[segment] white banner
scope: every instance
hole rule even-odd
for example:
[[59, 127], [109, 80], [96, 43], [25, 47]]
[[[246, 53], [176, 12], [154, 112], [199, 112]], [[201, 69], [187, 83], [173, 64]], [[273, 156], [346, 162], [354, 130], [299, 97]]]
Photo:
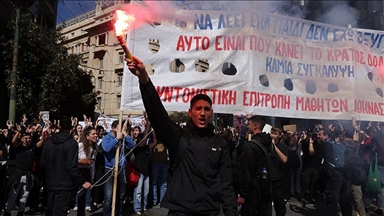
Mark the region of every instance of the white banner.
[[[190, 99], [197, 93], [206, 93], [213, 99], [213, 108], [216, 113], [250, 113], [269, 116], [318, 119], [349, 119], [353, 116], [360, 120], [384, 121], [384, 101], [383, 97], [384, 75], [383, 57], [381, 53], [383, 32], [370, 30], [345, 28], [272, 14], [226, 11], [181, 11], [192, 15], [192, 20], [181, 16], [175, 20], [162, 22], [161, 25], [145, 25], [129, 33], [128, 45], [134, 55], [143, 60], [146, 65], [151, 65], [153, 72], [150, 76], [167, 111], [188, 111]], [[123, 80], [122, 109], [143, 110], [142, 102], [137, 79], [125, 67]], [[184, 65], [182, 72], [171, 72], [171, 62], [179, 58], [179, 63]], [[159, 41], [160, 49], [156, 54], [150, 51], [149, 41]], [[210, 65], [206, 72], [198, 72], [197, 62]]]

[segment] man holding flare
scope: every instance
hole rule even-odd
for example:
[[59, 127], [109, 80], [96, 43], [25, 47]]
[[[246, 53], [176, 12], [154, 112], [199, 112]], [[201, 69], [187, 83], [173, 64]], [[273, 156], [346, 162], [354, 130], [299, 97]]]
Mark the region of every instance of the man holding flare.
[[174, 216], [185, 215], [210, 215], [215, 216], [219, 215], [221, 210], [228, 216], [235, 215], [239, 215], [236, 211], [236, 195], [233, 188], [230, 160], [226, 141], [214, 133], [214, 126], [210, 123], [213, 115], [212, 102], [210, 97], [204, 94], [195, 95], [190, 102], [190, 107], [187, 114], [190, 118], [185, 128], [178, 128], [170, 119], [160, 99], [156, 90], [149, 77], [141, 60], [133, 56], [133, 62], [128, 58], [125, 59], [129, 68], [132, 73], [139, 78], [140, 88], [143, 102], [151, 124], [158, 138], [163, 141], [169, 152], [171, 172], [167, 191], [160, 205], [170, 210], [168, 215]]

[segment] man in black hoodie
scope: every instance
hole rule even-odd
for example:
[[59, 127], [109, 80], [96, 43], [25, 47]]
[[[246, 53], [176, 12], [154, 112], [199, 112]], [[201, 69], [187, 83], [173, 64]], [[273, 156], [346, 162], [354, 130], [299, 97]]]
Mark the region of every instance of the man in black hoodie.
[[71, 126], [71, 120], [67, 118], [62, 120], [60, 132], [55, 134], [45, 142], [40, 162], [42, 166], [46, 169], [46, 185], [48, 193], [47, 210], [46, 215], [64, 216], [67, 215], [67, 211], [70, 207], [71, 200], [74, 196], [74, 193], [81, 184], [83, 188], [88, 189], [91, 187], [91, 183], [85, 181], [78, 168], [78, 144], [69, 133]]
[[[265, 125], [265, 121], [261, 117], [253, 116], [248, 119], [248, 130], [254, 141], [245, 143], [240, 156], [240, 193], [237, 202], [242, 205], [241, 216], [252, 216], [256, 215], [261, 216], [272, 216], [272, 200], [274, 200], [276, 213], [278, 215], [285, 215], [286, 211], [281, 190], [278, 189], [281, 187], [281, 172], [279, 179], [273, 181], [268, 179], [268, 176], [262, 176], [262, 170], [270, 172], [272, 171], [267, 169], [266, 164], [267, 157], [266, 153], [260, 148], [256, 142], [262, 144], [266, 151], [271, 152], [275, 146], [272, 146], [272, 139], [270, 135], [262, 131]], [[276, 154], [274, 152], [274, 157], [269, 159], [276, 160], [274, 164], [278, 165], [278, 159]], [[277, 168], [276, 172], [280, 172]]]

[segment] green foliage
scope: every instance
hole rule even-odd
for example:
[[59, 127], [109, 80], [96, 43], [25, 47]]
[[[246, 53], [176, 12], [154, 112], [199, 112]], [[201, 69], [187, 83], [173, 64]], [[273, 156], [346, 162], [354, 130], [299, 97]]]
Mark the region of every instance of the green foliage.
[[[62, 45], [64, 38], [60, 36], [58, 30], [51, 30], [35, 25], [32, 16], [28, 14], [21, 14], [20, 21], [19, 57], [18, 60], [17, 84], [16, 87], [17, 91], [16, 112], [18, 117], [25, 113], [29, 116], [38, 116], [39, 111], [47, 110], [57, 115], [76, 116], [81, 116], [85, 114], [92, 117], [96, 101], [93, 91], [94, 86], [91, 81], [91, 76], [79, 68], [81, 56], [67, 53], [67, 48]], [[13, 44], [13, 40], [3, 42], [0, 46], [2, 51], [1, 56], [7, 63], [6, 74], [8, 87], [10, 84], [10, 76], [12, 68]], [[10, 19], [12, 20], [8, 25], [9, 33], [15, 32], [15, 19]]]

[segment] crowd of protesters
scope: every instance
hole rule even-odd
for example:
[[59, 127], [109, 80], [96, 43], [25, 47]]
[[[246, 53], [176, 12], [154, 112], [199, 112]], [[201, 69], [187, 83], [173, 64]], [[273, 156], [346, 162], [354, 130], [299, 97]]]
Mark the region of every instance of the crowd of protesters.
[[[268, 135], [268, 139], [276, 153], [283, 176], [281, 180], [277, 197], [271, 197], [277, 215], [286, 215], [285, 205], [294, 197], [304, 205], [315, 204], [320, 200], [325, 200], [327, 215], [338, 215], [340, 210], [344, 216], [352, 215], [354, 211], [363, 216], [374, 200], [377, 206], [376, 213], [383, 214], [384, 207], [384, 190], [377, 194], [366, 193], [363, 182], [355, 182], [350, 170], [333, 168], [332, 151], [326, 142], [342, 143], [346, 145], [357, 145], [357, 153], [363, 160], [360, 165], [367, 175], [370, 161], [374, 159], [374, 154], [384, 155], [384, 135], [379, 123], [369, 123], [365, 129], [359, 128], [355, 121], [335, 122], [323, 121], [327, 124], [317, 124], [307, 131], [284, 131], [280, 125], [274, 125]], [[71, 136], [78, 144], [78, 167], [85, 180], [94, 184], [92, 188], [84, 191], [85, 195], [80, 197], [76, 192], [80, 188], [74, 187], [72, 208], [66, 211], [76, 211], [78, 215], [84, 215], [86, 211], [93, 212], [102, 207], [105, 216], [111, 214], [113, 174], [110, 170], [114, 168], [116, 148], [120, 146], [121, 152], [119, 162], [118, 190], [116, 211], [120, 214], [124, 205], [132, 205], [136, 214], [140, 215], [148, 209], [159, 205], [167, 189], [169, 158], [167, 149], [161, 140], [157, 139], [145, 115], [141, 125], [133, 125], [129, 115], [122, 124], [122, 131], [118, 130], [118, 120], [107, 126], [104, 122], [94, 122], [84, 117], [85, 127], [79, 124], [77, 118], [72, 118]], [[7, 121], [7, 129], [0, 129], [0, 179], [1, 189], [0, 206], [5, 215], [10, 215], [10, 211], [16, 206], [18, 210], [18, 215], [23, 215], [27, 205], [30, 213], [36, 213], [37, 210], [44, 211], [47, 204], [46, 176], [44, 169], [39, 162], [46, 141], [60, 130], [60, 121], [43, 121], [40, 116], [39, 121], [29, 123], [25, 114], [19, 124]], [[265, 122], [260, 118], [251, 117], [236, 127], [218, 124], [214, 132], [227, 141], [232, 168], [233, 186], [239, 198], [237, 203], [246, 206], [248, 194], [243, 193], [241, 174], [244, 170], [243, 149], [250, 137], [262, 132]], [[138, 181], [130, 185], [127, 167], [138, 171]], [[378, 156], [379, 173], [384, 181], [384, 160]], [[260, 126], [260, 131], [252, 134], [252, 125]], [[181, 127], [185, 126], [184, 122], [174, 122]], [[122, 139], [122, 145], [117, 144]]]
[[[375, 154], [382, 155], [384, 146], [384, 132], [380, 126], [380, 122], [368, 122], [367, 127], [360, 128], [355, 119], [351, 121], [318, 121], [324, 123], [324, 127], [319, 123], [304, 131], [284, 131], [280, 125], [273, 126], [268, 136], [263, 130], [265, 123], [264, 119], [254, 116], [249, 116], [240, 120], [241, 124], [236, 127], [220, 127], [215, 130], [227, 140], [234, 169], [234, 187], [239, 196], [238, 204], [243, 206], [242, 215], [254, 215], [254, 211], [259, 213], [255, 215], [272, 215], [272, 205], [277, 216], [286, 214], [286, 207], [282, 204], [289, 204], [290, 199], [294, 198], [304, 206], [310, 204], [316, 207], [319, 202], [326, 203], [326, 208], [320, 210], [326, 215], [357, 215], [364, 216], [371, 210], [380, 215], [384, 215], [384, 207], [383, 196], [384, 186], [379, 194], [366, 191], [365, 186], [368, 176], [370, 163], [375, 161]], [[260, 178], [262, 166], [258, 159], [264, 156], [255, 154], [247, 144], [250, 139], [258, 139], [264, 143], [271, 143], [276, 154], [282, 174], [282, 178], [272, 185], [270, 197], [266, 196], [260, 189], [260, 184], [254, 184]], [[348, 151], [344, 152], [345, 162], [341, 168], [335, 166], [335, 157], [332, 147], [333, 143], [345, 146], [347, 150], [351, 148], [354, 155], [348, 155]], [[376, 159], [381, 177], [384, 181], [384, 162], [380, 156]], [[252, 185], [247, 188], [247, 182], [255, 185], [256, 192], [252, 191]], [[247, 196], [252, 208], [248, 210], [249, 206], [243, 196]], [[266, 206], [261, 205], [265, 200]], [[377, 202], [372, 205], [373, 201]], [[261, 194], [261, 198], [257, 196]]]
[[[112, 125], [106, 125], [105, 121], [93, 122], [84, 115], [84, 124], [79, 124], [77, 118], [71, 118], [72, 124], [69, 133], [78, 146], [77, 157], [77, 165], [82, 176], [85, 180], [94, 184], [91, 190], [83, 190], [84, 196], [79, 196], [83, 193], [75, 193], [80, 189], [74, 186], [72, 209], [79, 215], [84, 215], [86, 211], [93, 212], [102, 207], [105, 215], [111, 215], [113, 172], [109, 171], [114, 168], [116, 147], [119, 139], [124, 138], [125, 148], [121, 148], [119, 163], [118, 199], [117, 208], [120, 213], [125, 203], [133, 202], [137, 214], [147, 209], [147, 202], [149, 190], [149, 175], [152, 180], [151, 184], [152, 190], [155, 194], [150, 196], [153, 202], [148, 201], [150, 207], [157, 206], [163, 197], [167, 187], [167, 167], [168, 163], [167, 150], [159, 139], [157, 142], [153, 131], [144, 141], [140, 142], [149, 132], [150, 126], [145, 118], [140, 125], [133, 125], [128, 116], [122, 127], [122, 131], [117, 130], [118, 121], [113, 122]], [[41, 165], [41, 156], [45, 145], [49, 139], [60, 132], [61, 128], [60, 121], [43, 121], [41, 114], [38, 121], [30, 123], [24, 114], [21, 122], [16, 124], [10, 121], [6, 121], [7, 129], [0, 129], [0, 159], [1, 163], [0, 184], [0, 206], [5, 215], [10, 215], [11, 210], [16, 206], [18, 211], [18, 215], [23, 215], [28, 205], [30, 214], [46, 210], [47, 202], [46, 179], [58, 177], [46, 175], [45, 170]], [[139, 181], [133, 185], [128, 185], [128, 190], [126, 190], [128, 174], [126, 168], [128, 164], [140, 173]], [[141, 206], [141, 199], [144, 199], [144, 206]], [[151, 165], [157, 169], [150, 170]], [[134, 148], [131, 154], [126, 154]], [[110, 133], [106, 132], [110, 127]]]

